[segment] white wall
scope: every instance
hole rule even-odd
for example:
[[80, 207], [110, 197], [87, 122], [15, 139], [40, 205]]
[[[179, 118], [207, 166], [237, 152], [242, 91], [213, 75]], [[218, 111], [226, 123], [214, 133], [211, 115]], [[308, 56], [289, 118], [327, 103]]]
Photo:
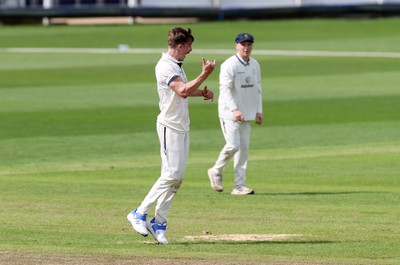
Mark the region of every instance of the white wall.
[[323, 6], [332, 5], [349, 5], [368, 4], [377, 4], [379, 0], [302, 0], [303, 4], [303, 5], [307, 6], [312, 5], [325, 5]]
[[159, 0], [141, 0], [141, 7], [204, 7], [213, 7], [213, 0], [163, 0], [165, 1]]
[[[400, 4], [400, 0], [127, 0], [128, 6], [133, 7], [168, 7], [177, 8], [181, 7], [196, 8], [206, 8], [219, 7], [223, 9], [238, 8], [268, 8], [285, 7], [308, 6], [321, 5], [325, 6], [369, 4]], [[25, 0], [0, 0], [0, 8], [12, 8], [25, 7]], [[50, 8], [59, 1], [52, 0], [42, 0], [46, 8]], [[141, 4], [137, 5], [139, 1]], [[74, 1], [78, 2], [80, 1], [76, 0]]]
[[207, 7], [213, 7], [218, 6], [224, 9], [235, 8], [262, 8], [289, 7], [304, 6], [321, 5], [325, 6], [344, 5], [372, 4], [393, 3], [400, 3], [400, 0], [163, 0], [141, 0], [141, 6], [144, 7]]
[[258, 8], [279, 7], [291, 7], [299, 5], [295, 2], [301, 2], [297, 0], [243, 0], [220, 0], [220, 4], [221, 8]]

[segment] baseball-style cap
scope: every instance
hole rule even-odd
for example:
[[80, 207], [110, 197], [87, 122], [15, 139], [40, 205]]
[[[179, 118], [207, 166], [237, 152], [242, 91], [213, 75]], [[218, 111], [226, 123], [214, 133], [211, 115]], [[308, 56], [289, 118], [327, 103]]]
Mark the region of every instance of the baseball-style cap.
[[245, 42], [247, 41], [252, 43], [254, 42], [254, 38], [251, 34], [245, 33], [241, 33], [237, 35], [235, 41], [237, 43]]

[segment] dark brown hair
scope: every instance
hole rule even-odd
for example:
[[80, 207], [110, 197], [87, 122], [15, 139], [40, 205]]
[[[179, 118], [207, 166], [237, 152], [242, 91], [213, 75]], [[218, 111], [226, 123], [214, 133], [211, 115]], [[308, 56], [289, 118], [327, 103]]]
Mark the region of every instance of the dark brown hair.
[[191, 30], [189, 27], [188, 30], [182, 29], [184, 28], [176, 27], [178, 28], [173, 28], [169, 31], [168, 36], [168, 46], [172, 48], [174, 48], [178, 45], [187, 43], [190, 38], [193, 43], [194, 39], [194, 38], [192, 34], [191, 35]]

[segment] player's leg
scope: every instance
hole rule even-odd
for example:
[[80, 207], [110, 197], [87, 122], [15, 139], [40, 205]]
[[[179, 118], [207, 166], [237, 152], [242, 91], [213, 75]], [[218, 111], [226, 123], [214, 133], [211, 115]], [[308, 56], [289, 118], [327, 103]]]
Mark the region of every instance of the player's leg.
[[189, 149], [189, 133], [177, 133], [171, 130], [167, 131], [167, 161], [165, 171], [166, 176], [165, 178], [169, 180], [167, 183], [172, 184], [170, 189], [169, 189], [158, 198], [155, 214], [156, 222], [163, 223], [167, 221], [167, 218], [172, 201], [175, 195], [179, 189], [184, 178], [184, 172], [185, 172], [188, 159]]
[[167, 219], [172, 202], [182, 183], [187, 163], [189, 148], [189, 133], [178, 133], [166, 128], [165, 141], [165, 150], [164, 154], [165, 158], [162, 175], [164, 176], [158, 180], [164, 185], [164, 183], [169, 184], [169, 187], [158, 197], [157, 204], [155, 211], [155, 217], [147, 223], [147, 229], [159, 243], [165, 244], [169, 243], [166, 237]]
[[168, 190], [170, 190], [180, 182], [176, 180], [177, 179], [170, 176], [170, 168], [166, 149], [167, 145], [166, 139], [168, 139], [171, 137], [167, 137], [167, 128], [157, 123], [157, 130], [160, 143], [160, 151], [162, 163], [161, 168], [161, 175], [151, 189], [145, 198], [137, 209], [135, 209], [127, 216], [133, 227], [137, 232], [144, 236], [148, 236], [146, 222], [147, 214], [154, 204], [162, 195], [167, 193]]
[[220, 119], [221, 127], [226, 143], [221, 151], [213, 168], [218, 171], [218, 173], [222, 174], [224, 169], [226, 165], [229, 161], [239, 149], [240, 144], [239, 127], [240, 123], [235, 121], [231, 120]]
[[157, 124], [157, 131], [159, 139], [160, 145], [161, 167], [161, 175], [155, 183], [139, 207], [138, 206], [137, 212], [141, 214], [147, 214], [154, 204], [162, 194], [164, 194], [167, 190], [171, 188], [171, 185], [175, 184], [175, 180], [170, 177], [169, 165], [167, 153], [167, 133], [170, 130], [158, 123]]
[[239, 151], [235, 154], [234, 159], [234, 171], [235, 175], [234, 184], [234, 188], [231, 194], [237, 195], [252, 194], [255, 192], [251, 189], [247, 188], [245, 184], [246, 182], [246, 175], [248, 159], [249, 145], [250, 141], [251, 125], [249, 121], [240, 123], [239, 133], [240, 137], [240, 146]]
[[223, 191], [222, 184], [222, 178], [224, 169], [226, 165], [233, 156], [238, 151], [240, 143], [239, 132], [239, 123], [235, 121], [231, 120], [220, 119], [221, 127], [225, 140], [225, 144], [220, 153], [214, 166], [207, 171], [209, 176], [211, 185], [214, 190], [219, 191]]

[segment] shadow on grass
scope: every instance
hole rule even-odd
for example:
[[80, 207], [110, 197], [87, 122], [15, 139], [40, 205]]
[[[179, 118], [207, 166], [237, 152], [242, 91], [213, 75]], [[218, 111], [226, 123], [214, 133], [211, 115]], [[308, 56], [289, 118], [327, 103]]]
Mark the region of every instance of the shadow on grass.
[[270, 196], [298, 196], [296, 195], [305, 196], [310, 196], [329, 195], [340, 195], [359, 194], [378, 194], [389, 193], [387, 192], [383, 192], [363, 191], [349, 191], [347, 192], [295, 192], [289, 193], [291, 192], [285, 193], [270, 193], [256, 192], [255, 195]]

